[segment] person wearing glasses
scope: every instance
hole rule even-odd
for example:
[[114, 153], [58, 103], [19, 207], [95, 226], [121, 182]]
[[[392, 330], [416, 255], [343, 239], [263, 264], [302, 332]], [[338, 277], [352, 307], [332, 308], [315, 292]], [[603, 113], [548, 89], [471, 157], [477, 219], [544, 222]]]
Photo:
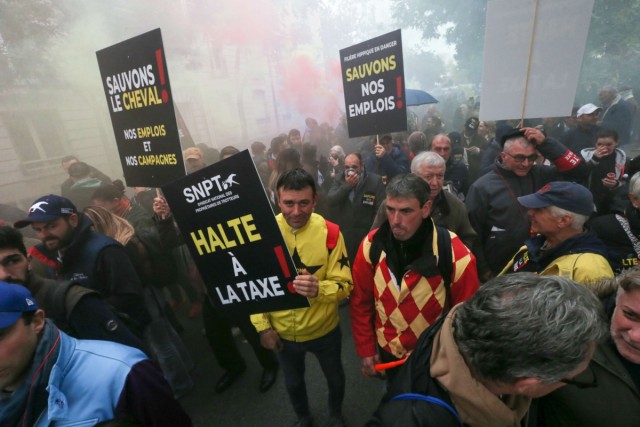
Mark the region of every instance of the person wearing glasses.
[[553, 427], [571, 426], [592, 427], [608, 426], [625, 427], [640, 427], [640, 269], [636, 267], [627, 271], [615, 279], [611, 279], [602, 285], [611, 285], [612, 292], [610, 296], [604, 299], [604, 306], [611, 321], [610, 326], [611, 338], [599, 345], [587, 370], [574, 378], [571, 386], [560, 389], [550, 394], [538, 402], [540, 426]]
[[[426, 331], [390, 386], [369, 426], [388, 425], [405, 426], [409, 425], [489, 427], [526, 425], [525, 419], [532, 420], [529, 413], [532, 400], [561, 389], [568, 389], [574, 385], [593, 384], [593, 375], [586, 371], [597, 347], [607, 336], [606, 316], [598, 299], [590, 290], [568, 279], [554, 276], [541, 276], [530, 273], [519, 273], [491, 279], [469, 299], [453, 308], [435, 330]], [[615, 401], [617, 397], [611, 394], [606, 402]], [[422, 402], [427, 397], [431, 398], [428, 404]], [[574, 422], [573, 427], [586, 425]], [[619, 426], [611, 423], [599, 426]]]
[[526, 209], [531, 221], [531, 231], [537, 235], [527, 240], [503, 270], [501, 274], [520, 272], [533, 272], [542, 275], [553, 275], [568, 278], [590, 287], [604, 278], [613, 278], [614, 274], [607, 258], [609, 254], [607, 246], [593, 233], [585, 231], [584, 224], [594, 210], [593, 196], [588, 189], [576, 183], [558, 181], [549, 183], [533, 194], [518, 197], [519, 204]]
[[[532, 194], [549, 182], [561, 180], [572, 180], [580, 182], [588, 176], [588, 169], [582, 158], [569, 150], [559, 142], [551, 138], [546, 138], [540, 130], [533, 128], [523, 128], [503, 135], [501, 139], [502, 151], [496, 159], [493, 170], [481, 177], [471, 185], [465, 201], [471, 223], [478, 235], [473, 251], [477, 258], [480, 278], [485, 281], [499, 273], [519, 248], [530, 236], [530, 221], [526, 209], [518, 203], [517, 197]], [[543, 165], [534, 163], [538, 157], [537, 150], [554, 165]]]

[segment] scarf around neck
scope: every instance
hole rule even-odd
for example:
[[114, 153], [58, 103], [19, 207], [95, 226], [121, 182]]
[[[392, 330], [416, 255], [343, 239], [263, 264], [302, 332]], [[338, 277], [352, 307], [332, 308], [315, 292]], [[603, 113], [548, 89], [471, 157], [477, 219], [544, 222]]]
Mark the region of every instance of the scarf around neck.
[[48, 393], [46, 389], [48, 384], [51, 371], [58, 358], [60, 346], [60, 331], [48, 318], [38, 343], [33, 360], [22, 384], [8, 398], [0, 400], [0, 418], [3, 426], [12, 427], [28, 427], [34, 425], [42, 412], [48, 408]]

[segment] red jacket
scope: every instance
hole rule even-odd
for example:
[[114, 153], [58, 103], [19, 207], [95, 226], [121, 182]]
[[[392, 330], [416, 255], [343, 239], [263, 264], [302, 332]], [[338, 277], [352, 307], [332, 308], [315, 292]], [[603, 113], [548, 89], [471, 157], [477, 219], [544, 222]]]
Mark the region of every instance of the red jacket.
[[[400, 281], [400, 290], [394, 283], [393, 275], [387, 265], [384, 248], [377, 264], [373, 266], [370, 259], [370, 250], [373, 237], [380, 229], [376, 229], [369, 233], [360, 245], [352, 271], [354, 283], [354, 288], [351, 294], [350, 309], [352, 329], [356, 350], [360, 357], [368, 357], [377, 354], [376, 343], [386, 351], [401, 359], [414, 348], [420, 334], [442, 314], [446, 294], [443, 280], [439, 272], [425, 277], [414, 270], [405, 271]], [[475, 257], [454, 232], [450, 232], [453, 266], [451, 281], [451, 306], [466, 300], [476, 292], [479, 286]], [[433, 228], [431, 249], [432, 253], [424, 253], [420, 256], [438, 256], [437, 235], [434, 224], [430, 221]]]

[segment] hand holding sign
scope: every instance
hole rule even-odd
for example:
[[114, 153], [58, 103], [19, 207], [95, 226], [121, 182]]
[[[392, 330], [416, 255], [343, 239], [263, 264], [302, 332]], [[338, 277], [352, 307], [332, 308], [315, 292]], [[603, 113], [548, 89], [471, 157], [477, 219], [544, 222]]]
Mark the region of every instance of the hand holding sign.
[[153, 210], [155, 214], [162, 218], [167, 218], [171, 213], [169, 205], [164, 197], [155, 197], [153, 203]]
[[386, 156], [386, 150], [384, 146], [379, 144], [377, 144], [374, 148], [376, 157], [378, 158], [382, 158], [385, 154]]
[[302, 274], [296, 276], [293, 282], [293, 286], [297, 293], [304, 296], [309, 297], [317, 297], [319, 290], [319, 282], [317, 277], [309, 274], [309, 272], [305, 269], [303, 269]]

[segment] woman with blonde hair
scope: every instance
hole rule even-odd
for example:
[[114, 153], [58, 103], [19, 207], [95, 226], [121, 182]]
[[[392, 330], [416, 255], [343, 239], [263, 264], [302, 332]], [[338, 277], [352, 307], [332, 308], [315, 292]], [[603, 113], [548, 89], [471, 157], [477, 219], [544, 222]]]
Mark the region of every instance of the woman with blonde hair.
[[194, 364], [187, 350], [167, 317], [164, 309], [166, 302], [160, 290], [155, 286], [154, 273], [155, 266], [152, 262], [150, 252], [145, 245], [136, 234], [133, 226], [126, 220], [101, 207], [91, 206], [84, 209], [84, 213], [91, 221], [95, 231], [109, 236], [123, 245], [132, 260], [143, 285], [143, 294], [145, 305], [151, 316], [152, 320], [145, 328], [143, 335], [172, 389], [176, 398], [180, 397], [190, 391], [193, 386], [193, 382], [189, 375], [189, 371], [193, 368]]

